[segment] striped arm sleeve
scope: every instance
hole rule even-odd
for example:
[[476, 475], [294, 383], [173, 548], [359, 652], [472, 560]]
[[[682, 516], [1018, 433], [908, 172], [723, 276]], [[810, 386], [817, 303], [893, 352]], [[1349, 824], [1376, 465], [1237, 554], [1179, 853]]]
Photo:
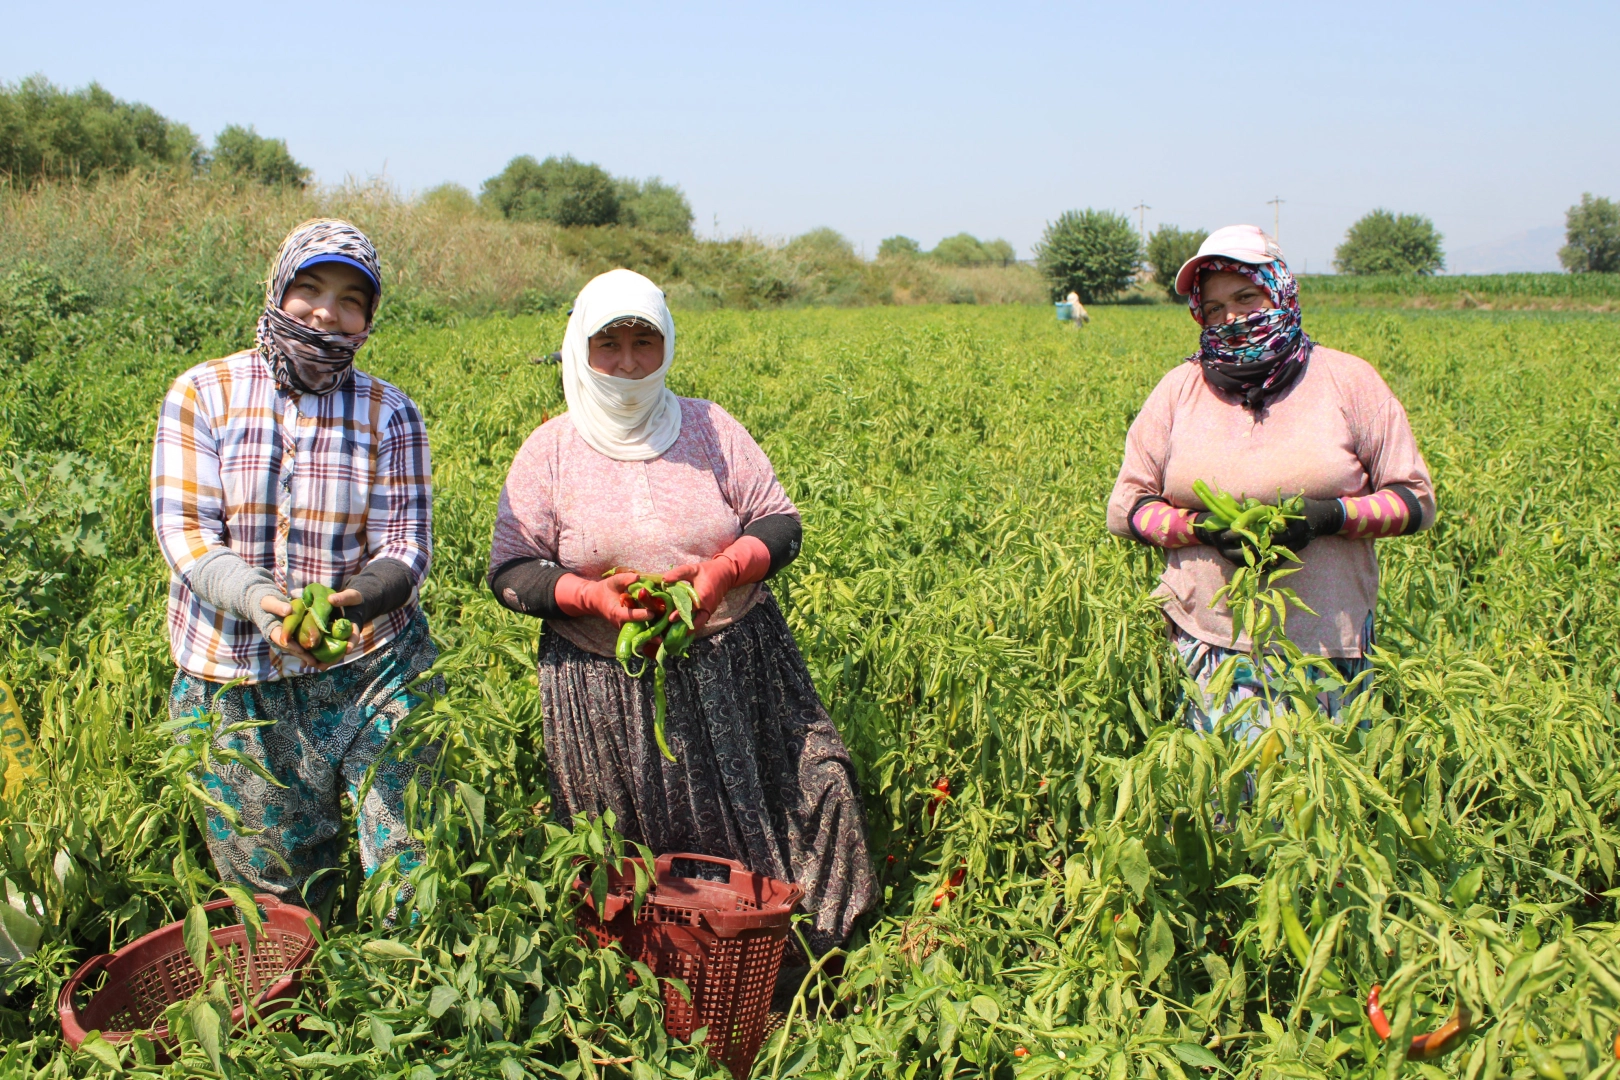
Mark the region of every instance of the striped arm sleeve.
[[1151, 497], [1139, 502], [1129, 519], [1132, 531], [1139, 541], [1155, 546], [1170, 549], [1192, 546], [1204, 542], [1198, 538], [1193, 526], [1195, 511], [1174, 507], [1161, 498]]
[[1391, 486], [1366, 496], [1339, 499], [1344, 508], [1344, 524], [1339, 534], [1352, 539], [1373, 539], [1403, 535], [1417, 531], [1422, 522], [1422, 509], [1416, 495], [1405, 487]]

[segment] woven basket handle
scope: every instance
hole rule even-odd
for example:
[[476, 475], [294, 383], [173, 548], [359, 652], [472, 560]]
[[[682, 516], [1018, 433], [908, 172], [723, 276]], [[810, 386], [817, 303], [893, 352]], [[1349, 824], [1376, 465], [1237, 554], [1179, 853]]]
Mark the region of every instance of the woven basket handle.
[[705, 855], [688, 853], [667, 853], [657, 857], [655, 864], [656, 879], [661, 879], [667, 876], [673, 876], [673, 862], [677, 859], [707, 863], [726, 867], [733, 873], [748, 873], [747, 867], [738, 861]]
[[91, 958], [81, 965], [63, 986], [58, 996], [57, 1009], [64, 1036], [69, 1045], [76, 1050], [83, 1042], [88, 1033], [80, 1024], [74, 1000], [79, 989], [113, 960], [113, 953], [103, 953]]

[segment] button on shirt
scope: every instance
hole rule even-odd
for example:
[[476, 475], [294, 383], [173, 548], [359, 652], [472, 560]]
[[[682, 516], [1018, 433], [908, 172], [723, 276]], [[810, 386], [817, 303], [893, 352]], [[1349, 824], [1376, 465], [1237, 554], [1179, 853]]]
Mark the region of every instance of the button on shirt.
[[[168, 391], [159, 417], [151, 481], [155, 530], [171, 573], [168, 613], [171, 648], [177, 667], [212, 682], [242, 678], [252, 684], [310, 672], [296, 657], [275, 651], [252, 621], [239, 620], [198, 600], [188, 584], [187, 571], [205, 553], [223, 547], [273, 574], [276, 584], [288, 595], [315, 581], [337, 589], [375, 558], [391, 558], [408, 567], [419, 587], [431, 560], [431, 468], [428, 442], [420, 413], [410, 398], [388, 383], [355, 370], [347, 386], [322, 396], [280, 390], [259, 354], [249, 351], [197, 365], [180, 376]], [[350, 660], [386, 645], [407, 625], [417, 604], [413, 601], [358, 629]]]

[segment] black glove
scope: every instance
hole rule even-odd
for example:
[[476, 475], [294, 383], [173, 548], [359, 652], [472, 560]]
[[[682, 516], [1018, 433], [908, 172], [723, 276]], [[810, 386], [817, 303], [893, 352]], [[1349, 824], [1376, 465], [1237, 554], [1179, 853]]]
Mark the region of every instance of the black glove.
[[1304, 498], [1303, 517], [1288, 521], [1286, 530], [1275, 538], [1275, 542], [1298, 554], [1313, 539], [1323, 536], [1334, 535], [1342, 531], [1344, 520], [1343, 504], [1337, 499], [1323, 500]]
[[1206, 544], [1214, 548], [1223, 558], [1237, 566], [1245, 566], [1248, 562], [1244, 554], [1249, 544], [1240, 535], [1230, 530], [1211, 531], [1204, 528], [1203, 524], [1211, 515], [1209, 511], [1204, 511], [1194, 515], [1193, 524], [1196, 535]]

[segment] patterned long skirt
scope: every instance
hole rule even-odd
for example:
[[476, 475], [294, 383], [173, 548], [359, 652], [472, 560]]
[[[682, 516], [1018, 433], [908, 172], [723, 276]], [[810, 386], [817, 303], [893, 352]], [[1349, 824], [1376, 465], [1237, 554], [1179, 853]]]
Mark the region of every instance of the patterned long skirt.
[[666, 734], [677, 762], [664, 760], [654, 739], [654, 677], [630, 678], [616, 661], [581, 650], [554, 632], [543, 637], [538, 668], [554, 813], [559, 822], [612, 809], [622, 834], [647, 845], [654, 853], [687, 852], [734, 859], [757, 873], [796, 883], [806, 891], [801, 908], [815, 920], [807, 938], [817, 955], [846, 941], [856, 919], [877, 900], [860, 794], [850, 754], [827, 714], [779, 606], [768, 591], [743, 620], [693, 644], [687, 657], [668, 666]]

